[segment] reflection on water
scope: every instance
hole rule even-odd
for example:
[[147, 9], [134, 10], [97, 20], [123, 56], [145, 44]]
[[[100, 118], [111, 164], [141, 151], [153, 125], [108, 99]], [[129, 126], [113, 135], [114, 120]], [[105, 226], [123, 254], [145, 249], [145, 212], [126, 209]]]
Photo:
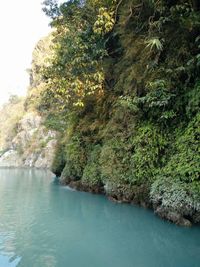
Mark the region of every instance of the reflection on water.
[[8, 256], [4, 256], [0, 255], [0, 264], [1, 264], [0, 266], [5, 267], [14, 267], [18, 265], [20, 261], [20, 258], [14, 259], [13, 259]]
[[36, 170], [0, 170], [0, 267], [93, 267], [200, 267], [200, 227], [186, 228], [181, 228], [161, 220], [150, 211], [141, 208], [128, 205], [121, 205], [110, 202], [105, 197], [70, 190], [66, 187], [60, 187], [53, 178], [52, 173]]

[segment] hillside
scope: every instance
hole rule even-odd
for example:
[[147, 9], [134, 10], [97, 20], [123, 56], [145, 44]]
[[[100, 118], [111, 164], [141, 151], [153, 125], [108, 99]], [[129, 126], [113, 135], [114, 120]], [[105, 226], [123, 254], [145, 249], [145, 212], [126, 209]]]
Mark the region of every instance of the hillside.
[[[51, 24], [54, 30], [50, 36], [41, 40], [35, 50], [31, 72], [31, 83], [24, 106], [26, 111], [33, 108], [42, 119], [46, 130], [60, 132], [52, 166], [52, 171], [61, 178], [61, 182], [81, 190], [107, 194], [111, 200], [133, 203], [152, 208], [160, 216], [178, 224], [187, 225], [200, 222], [200, 149], [199, 145], [200, 135], [200, 115], [199, 111], [200, 93], [200, 7], [198, 1], [177, 0], [173, 1], [134, 0], [118, 1], [113, 0], [79, 1], [69, 1], [58, 7], [55, 1], [47, 0], [44, 4], [44, 10], [52, 20]], [[7, 121], [9, 125], [14, 123]]]
[[57, 132], [47, 129], [43, 124], [43, 120], [41, 116], [39, 116], [37, 112], [24, 110], [24, 100], [15, 98], [15, 102], [11, 99], [9, 103], [5, 104], [1, 110], [0, 130], [0, 143], [1, 147], [0, 158], [0, 167], [27, 167], [46, 168], [50, 168], [53, 158], [56, 144]]

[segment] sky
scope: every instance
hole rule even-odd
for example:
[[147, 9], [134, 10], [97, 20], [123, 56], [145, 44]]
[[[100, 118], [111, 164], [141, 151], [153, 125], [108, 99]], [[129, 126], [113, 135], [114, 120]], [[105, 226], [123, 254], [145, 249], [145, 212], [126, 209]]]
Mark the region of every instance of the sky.
[[32, 53], [35, 46], [41, 37], [46, 36], [50, 31], [49, 20], [43, 12], [41, 4], [44, 0], [0, 0], [1, 9], [0, 22], [0, 105], [8, 99], [10, 94], [25, 95], [29, 82], [29, 78], [26, 70], [31, 67]]

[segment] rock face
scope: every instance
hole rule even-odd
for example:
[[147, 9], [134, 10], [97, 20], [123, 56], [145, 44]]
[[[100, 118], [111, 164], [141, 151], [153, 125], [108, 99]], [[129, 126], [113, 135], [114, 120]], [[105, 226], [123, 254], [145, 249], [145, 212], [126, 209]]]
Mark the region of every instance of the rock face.
[[23, 165], [23, 162], [21, 158], [18, 154], [17, 151], [11, 149], [7, 151], [2, 155], [0, 157], [0, 167], [18, 167]]
[[0, 167], [27, 167], [46, 168], [50, 168], [53, 160], [56, 144], [57, 134], [55, 131], [47, 130], [43, 123], [43, 119], [35, 112], [25, 114], [19, 122], [16, 136], [14, 137], [6, 151], [0, 155]]
[[183, 226], [188, 227], [192, 225], [192, 223], [189, 219], [185, 218], [184, 217], [181, 213], [173, 210], [167, 209], [165, 207], [165, 209], [161, 207], [157, 207], [155, 210], [155, 213], [159, 216], [164, 219], [166, 219], [178, 225], [179, 225]]

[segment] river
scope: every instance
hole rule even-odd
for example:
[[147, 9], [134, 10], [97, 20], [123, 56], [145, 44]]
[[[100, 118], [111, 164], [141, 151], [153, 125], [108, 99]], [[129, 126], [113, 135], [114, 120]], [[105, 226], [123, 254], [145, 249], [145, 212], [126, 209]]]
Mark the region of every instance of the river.
[[200, 267], [200, 226], [189, 228], [182, 228], [160, 219], [149, 210], [126, 204], [118, 204], [110, 202], [103, 196], [73, 191], [66, 187], [59, 186], [50, 172], [37, 170], [9, 169], [0, 169], [0, 267], [125, 267]]

